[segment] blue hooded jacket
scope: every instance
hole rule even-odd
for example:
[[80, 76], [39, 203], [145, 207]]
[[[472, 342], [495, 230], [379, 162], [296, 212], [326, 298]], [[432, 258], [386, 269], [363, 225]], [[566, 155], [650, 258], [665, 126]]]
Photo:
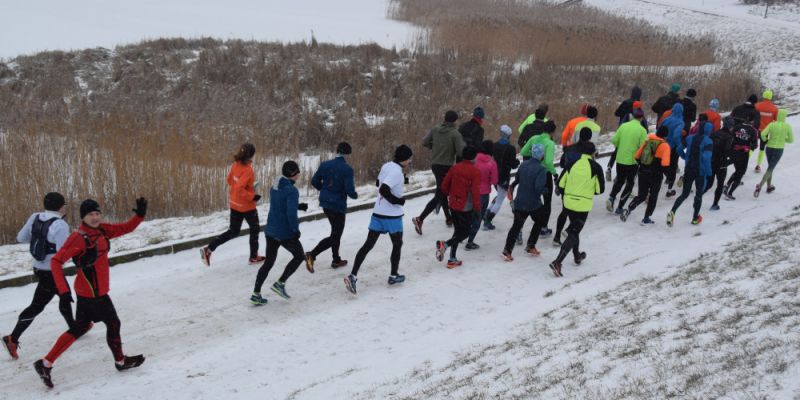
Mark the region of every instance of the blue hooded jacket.
[[713, 127], [711, 123], [704, 122], [702, 129], [699, 129], [697, 134], [690, 136], [686, 139], [686, 145], [679, 146], [678, 151], [679, 156], [686, 161], [686, 174], [699, 174], [699, 176], [707, 177], [712, 175], [711, 161], [714, 144], [710, 136]]
[[275, 182], [270, 190], [270, 206], [267, 223], [265, 229], [265, 235], [278, 240], [287, 240], [296, 236], [299, 231], [298, 211], [299, 193], [295, 187], [293, 181], [281, 175]]
[[348, 165], [344, 157], [338, 156], [336, 158], [323, 162], [312, 178], [311, 183], [314, 188], [320, 191], [320, 206], [324, 209], [329, 209], [335, 212], [342, 213], [346, 213], [347, 201], [348, 196], [353, 199], [357, 199], [357, 194], [354, 185], [353, 171], [352, 167]]
[[677, 149], [681, 143], [682, 134], [685, 124], [683, 116], [683, 105], [679, 103], [673, 104], [671, 115], [662, 121], [662, 125], [667, 127], [669, 132], [667, 138], [667, 142], [672, 149]]
[[524, 160], [517, 172], [515, 183], [519, 183], [516, 189], [516, 195], [514, 201], [514, 206], [515, 210], [528, 211], [534, 211], [542, 206], [541, 196], [545, 190], [546, 180], [548, 178], [546, 169], [541, 165], [540, 160], [534, 159]]

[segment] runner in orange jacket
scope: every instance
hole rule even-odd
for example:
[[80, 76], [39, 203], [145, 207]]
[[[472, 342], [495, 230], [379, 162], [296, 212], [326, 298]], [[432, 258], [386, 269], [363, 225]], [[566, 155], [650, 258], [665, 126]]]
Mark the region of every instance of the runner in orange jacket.
[[582, 115], [569, 120], [566, 125], [561, 135], [561, 145], [565, 147], [572, 144], [572, 140], [576, 126], [587, 119], [586, 115], [589, 104], [585, 103], [581, 105], [580, 114]]
[[[760, 122], [758, 128], [759, 133], [763, 131], [769, 124], [777, 119], [778, 110], [772, 101], [773, 93], [771, 90], [767, 89], [762, 93], [762, 101], [755, 104], [755, 108], [759, 112], [760, 118]], [[758, 173], [762, 170], [760, 166], [764, 159], [765, 153], [766, 142], [760, 139], [760, 134], [759, 137], [759, 152], [755, 169], [755, 172]]]

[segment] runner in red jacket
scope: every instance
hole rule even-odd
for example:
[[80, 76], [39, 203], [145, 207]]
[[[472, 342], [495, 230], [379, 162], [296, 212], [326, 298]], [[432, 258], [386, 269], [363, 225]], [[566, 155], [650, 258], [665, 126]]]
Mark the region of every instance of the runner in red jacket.
[[140, 355], [130, 357], [123, 354], [120, 333], [120, 321], [108, 293], [110, 289], [108, 252], [110, 248], [110, 239], [132, 232], [144, 219], [147, 208], [147, 200], [139, 197], [136, 201], [135, 215], [125, 223], [117, 224], [103, 223], [99, 204], [93, 200], [86, 200], [80, 205], [81, 226], [69, 236], [67, 240], [51, 261], [51, 268], [59, 296], [67, 301], [72, 301], [72, 295], [63, 274], [63, 265], [72, 258], [78, 270], [74, 285], [77, 296], [77, 304], [75, 320], [70, 329], [61, 335], [47, 355], [34, 363], [34, 367], [46, 386], [53, 387], [50, 374], [53, 362], [81, 336], [86, 333], [93, 322], [104, 322], [107, 328], [107, 343], [113, 354], [116, 368], [120, 371], [140, 366], [144, 361], [144, 357]]
[[449, 170], [442, 184], [441, 192], [448, 196], [449, 205], [454, 223], [454, 235], [447, 241], [436, 241], [437, 252], [436, 256], [439, 261], [443, 260], [445, 251], [449, 246], [451, 250], [447, 268], [454, 268], [463, 264], [456, 257], [457, 249], [460, 242], [469, 237], [471, 223], [474, 214], [479, 214], [481, 209], [480, 194], [480, 186], [481, 174], [479, 169], [475, 166], [474, 161], [478, 151], [472, 147], [468, 147], [463, 150], [462, 156], [463, 160]]

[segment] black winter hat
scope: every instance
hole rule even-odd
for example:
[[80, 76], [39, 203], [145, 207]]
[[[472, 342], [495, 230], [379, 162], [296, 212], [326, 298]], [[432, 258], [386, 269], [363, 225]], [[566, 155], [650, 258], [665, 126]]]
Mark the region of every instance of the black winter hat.
[[586, 117], [593, 119], [596, 118], [598, 114], [598, 110], [593, 106], [589, 106], [587, 109]]
[[483, 108], [481, 107], [476, 107], [473, 111], [473, 116], [474, 116], [480, 119], [484, 119], [485, 117], [485, 112]]
[[87, 199], [82, 202], [80, 206], [80, 218], [82, 219], [88, 214], [96, 211], [101, 212], [99, 203], [92, 199]]
[[413, 151], [408, 145], [402, 144], [395, 149], [394, 156], [394, 161], [400, 163], [409, 160], [413, 155]]
[[580, 130], [579, 135], [579, 141], [583, 142], [587, 142], [591, 140], [592, 138], [593, 133], [590, 127], [584, 127]]
[[547, 113], [547, 109], [537, 108], [539, 109], [536, 109], [534, 114], [536, 119], [540, 119], [538, 120], [544, 119]]
[[636, 100], [641, 100], [642, 90], [638, 86], [634, 86], [632, 89], [631, 94], [631, 99]]
[[594, 155], [596, 152], [596, 147], [593, 143], [589, 142], [584, 146], [582, 146], [581, 151], [582, 149], [582, 154]]
[[661, 138], [665, 138], [668, 136], [669, 132], [669, 131], [667, 127], [663, 125], [661, 125], [658, 129], [656, 133], [657, 136]]
[[758, 97], [754, 94], [752, 94], [748, 97], [747, 102], [754, 104], [758, 102]]
[[493, 153], [493, 147], [494, 143], [490, 140], [484, 140], [481, 145], [481, 152], [485, 154], [492, 155]]
[[445, 113], [444, 120], [451, 123], [452, 123], [459, 119], [457, 111], [450, 110]]
[[62, 208], [65, 204], [65, 200], [64, 196], [57, 192], [50, 192], [45, 195], [44, 200], [44, 206], [45, 210], [53, 211], [57, 211]]
[[693, 98], [695, 98], [697, 94], [695, 89], [691, 88], [687, 90], [686, 97]]
[[546, 122], [543, 127], [543, 132], [547, 133], [551, 133], [555, 132], [556, 128], [556, 125], [554, 121], [550, 120]]
[[352, 152], [352, 148], [350, 144], [346, 142], [342, 142], [337, 145], [336, 151], [338, 154], [345, 155], [350, 155]]
[[735, 120], [734, 118], [730, 116], [726, 116], [722, 121], [722, 128], [728, 130], [732, 128], [735, 124]]
[[282, 175], [288, 178], [292, 177], [300, 173], [300, 170], [298, 165], [295, 161], [289, 160], [284, 163], [282, 167]]
[[477, 151], [474, 147], [470, 146], [468, 146], [463, 149], [462, 154], [462, 158], [465, 160], [470, 161], [474, 160], [477, 155]]

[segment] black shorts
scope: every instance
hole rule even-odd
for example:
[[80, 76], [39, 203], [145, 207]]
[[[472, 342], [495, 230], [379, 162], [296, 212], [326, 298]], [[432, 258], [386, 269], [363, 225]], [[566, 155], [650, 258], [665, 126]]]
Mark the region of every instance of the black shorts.
[[100, 297], [94, 298], [77, 297], [77, 302], [76, 315], [75, 319], [77, 324], [92, 322], [103, 322], [107, 323], [112, 321], [119, 320], [114, 306], [109, 296], [105, 295]]

